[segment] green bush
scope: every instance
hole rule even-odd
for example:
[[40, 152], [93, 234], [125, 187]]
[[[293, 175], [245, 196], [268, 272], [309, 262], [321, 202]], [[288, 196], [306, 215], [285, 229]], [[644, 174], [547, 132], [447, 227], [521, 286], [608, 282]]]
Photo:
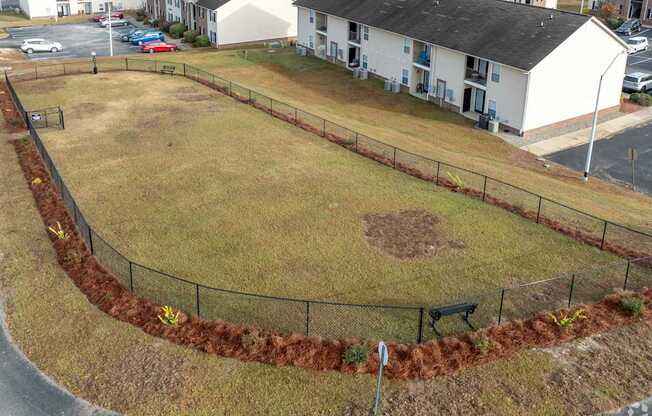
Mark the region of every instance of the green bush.
[[150, 25], [151, 22], [150, 21], [148, 18], [146, 18], [143, 20], [143, 24], [146, 25]]
[[630, 100], [636, 102], [638, 101], [640, 94], [638, 93], [632, 93], [630, 96]]
[[153, 27], [158, 27], [160, 22], [159, 21], [158, 19], [153, 19], [155, 20], [152, 20], [148, 23]]
[[137, 9], [135, 13], [137, 22], [138, 21], [142, 21], [146, 19], [146, 17], [147, 17], [144, 9]]
[[160, 27], [161, 31], [166, 32], [164, 33], [169, 33], [172, 23], [166, 21], [166, 22], [161, 23]]
[[349, 364], [354, 364], [359, 365], [367, 362], [368, 358], [368, 350], [366, 347], [357, 345], [359, 346], [354, 346], [348, 347], [345, 351], [343, 355], [343, 359], [344, 363]]
[[176, 23], [172, 25], [171, 25], [169, 29], [169, 31], [170, 35], [176, 38], [179, 38], [183, 36], [185, 29], [184, 25], [181, 23]]
[[[650, 95], [645, 93], [642, 93], [638, 94], [633, 94], [630, 97], [631, 100], [637, 103], [642, 106], [649, 107], [647, 106], [652, 106], [652, 95]], [[635, 95], [638, 97], [634, 98], [633, 96]]]
[[607, 19], [606, 18], [605, 22], [608, 27], [613, 30], [617, 29], [620, 25], [621, 26], [624, 21], [623, 19], [615, 17], [611, 17]]
[[196, 39], [198, 35], [199, 34], [195, 31], [190, 30], [183, 32], [183, 38], [184, 42], [189, 43], [193, 43]]
[[203, 35], [199, 36], [197, 36], [194, 42], [194, 46], [199, 47], [206, 47], [210, 46], [210, 41], [208, 37], [209, 36]]
[[622, 299], [620, 303], [621, 308], [626, 312], [631, 315], [636, 316], [634, 315], [639, 315], [643, 312], [645, 308], [645, 304], [641, 299], [633, 298], [627, 299]]

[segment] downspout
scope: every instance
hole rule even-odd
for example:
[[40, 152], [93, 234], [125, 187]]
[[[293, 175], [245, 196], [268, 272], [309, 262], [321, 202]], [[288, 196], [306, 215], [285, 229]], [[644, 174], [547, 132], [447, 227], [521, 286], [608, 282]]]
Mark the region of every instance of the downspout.
[[532, 73], [530, 72], [526, 72], [527, 78], [525, 94], [525, 97], [523, 109], [523, 114], [522, 118], [521, 127], [519, 133], [522, 137], [524, 134], [524, 130], [526, 125], [527, 111], [529, 95], [529, 91], [530, 81]]

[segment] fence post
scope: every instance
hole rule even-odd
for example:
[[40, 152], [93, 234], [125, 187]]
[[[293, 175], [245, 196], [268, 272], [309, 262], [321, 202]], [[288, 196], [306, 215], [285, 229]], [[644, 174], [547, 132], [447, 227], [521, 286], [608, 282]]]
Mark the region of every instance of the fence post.
[[537, 216], [536, 223], [538, 224], [540, 221], [540, 215], [542, 203], [542, 198], [543, 197], [539, 196], [539, 201], [538, 205]]
[[65, 129], [65, 123], [63, 111], [61, 109], [59, 105], [58, 109], [59, 109], [60, 120], [61, 128], [64, 129]]
[[128, 57], [125, 57], [125, 70], [127, 71], [129, 70], [128, 63]]
[[232, 96], [232, 81], [229, 81], [229, 86], [228, 95], [231, 96]]
[[325, 137], [326, 135], [326, 121], [324, 118], [323, 120], [322, 137]]
[[438, 186], [439, 182], [439, 178], [440, 168], [441, 162], [438, 161], [437, 163], [436, 178], [436, 182], [435, 182]]
[[502, 314], [504, 301], [504, 297], [506, 289], [504, 288], [501, 289], [501, 294], [499, 310], [498, 319], [498, 325], [500, 325], [502, 318]]
[[295, 125], [298, 125], [298, 111], [296, 107], [295, 106], [294, 113], [295, 113], [294, 122]]
[[248, 92], [249, 98], [249, 104], [252, 104], [252, 92], [250, 88], [249, 90], [249, 94]]
[[186, 65], [187, 64], [183, 63], [183, 74], [185, 78], [186, 76]]
[[38, 72], [37, 67], [38, 67], [36, 63], [34, 68], [35, 70], [35, 79], [38, 80]]
[[424, 307], [420, 307], [419, 310], [419, 320], [418, 327], [417, 342], [418, 344], [422, 342], [423, 323]]
[[133, 274], [132, 267], [132, 263], [129, 259], [129, 285], [130, 290], [133, 294], [134, 291], [133, 286]]
[[355, 152], [358, 153], [358, 137], [359, 135], [356, 131], [355, 136]]
[[270, 98], [270, 115], [273, 115], [273, 100], [274, 99]]
[[484, 203], [486, 196], [486, 191], [487, 181], [487, 177], [485, 174], [484, 178], [483, 193], [482, 200]]
[[609, 222], [605, 221], [602, 238], [600, 248], [602, 250], [604, 249], [605, 239], [608, 223]]
[[393, 168], [396, 169], [396, 156], [397, 148], [395, 147], [394, 146], [393, 162]]
[[572, 274], [570, 290], [569, 291], [568, 307], [570, 308], [572, 302], [572, 298], [574, 289], [575, 279], [575, 274]]
[[87, 225], [87, 228], [89, 236], [89, 241], [91, 254], [93, 255], [95, 254], [93, 245], [92, 234], [92, 230], [90, 227], [90, 225]]
[[310, 318], [310, 302], [308, 301], [306, 301], [306, 331], [305, 329], [306, 336], [309, 336], [309, 332], [310, 326], [309, 328]]
[[623, 289], [623, 290], [627, 290], [627, 286], [628, 278], [630, 270], [631, 262], [629, 259], [627, 262], [627, 266], [624, 280]]
[[66, 75], [66, 65], [67, 64], [63, 63], [63, 74]]
[[196, 308], [197, 316], [200, 317], [201, 317], [200, 310], [199, 285], [197, 284], [195, 284], [196, 288]]

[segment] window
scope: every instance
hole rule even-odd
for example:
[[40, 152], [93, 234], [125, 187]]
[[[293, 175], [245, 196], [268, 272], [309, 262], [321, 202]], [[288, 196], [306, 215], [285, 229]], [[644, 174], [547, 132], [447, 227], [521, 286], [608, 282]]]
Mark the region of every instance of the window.
[[179, 7], [179, 0], [175, 0], [175, 7]]
[[496, 102], [493, 100], [489, 100], [488, 103], [488, 113], [491, 119], [496, 119]]
[[216, 13], [211, 11], [210, 13], [209, 11], [209, 18], [211, 22], [216, 22]]
[[309, 21], [310, 23], [314, 23], [315, 14], [314, 10], [310, 10], [309, 13]]
[[362, 55], [362, 65], [364, 69], [367, 69], [368, 67], [367, 55]]
[[652, 8], [649, 8], [647, 11], [647, 17], [645, 18], [649, 19], [652, 19]]
[[211, 43], [215, 44], [217, 43], [217, 39], [216, 32], [212, 31], [210, 31], [210, 39]]
[[314, 40], [313, 35], [309, 35], [309, 46], [311, 49], [314, 48]]
[[442, 80], [438, 79], [437, 81], [436, 88], [436, 95], [437, 97], [442, 99], [445, 97], [446, 89], [446, 82]]
[[446, 92], [446, 97], [447, 101], [452, 102], [450, 103], [454, 102], [454, 93], [452, 89], [447, 89]]
[[407, 38], [405, 38], [404, 41], [403, 51], [405, 54], [409, 54], [410, 53], [411, 45], [410, 47], [411, 41], [411, 40]]
[[403, 69], [402, 72], [402, 76], [401, 83], [404, 85], [409, 85], [409, 72], [407, 69]]
[[498, 82], [500, 81], [500, 77], [501, 67], [499, 64], [493, 63], [492, 65], [492, 69], [491, 80], [494, 82]]
[[366, 41], [370, 40], [369, 39], [369, 28], [368, 26], [364, 26], [363, 29], [363, 39]]
[[338, 59], [343, 60], [343, 51], [342, 49], [338, 49]]
[[168, 20], [169, 22], [173, 21], [173, 15], [172, 13], [168, 13]]

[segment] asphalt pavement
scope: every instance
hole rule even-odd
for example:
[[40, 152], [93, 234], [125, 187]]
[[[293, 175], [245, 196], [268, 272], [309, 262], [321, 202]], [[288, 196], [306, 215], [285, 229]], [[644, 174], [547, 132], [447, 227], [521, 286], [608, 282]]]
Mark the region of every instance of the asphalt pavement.
[[5, 416], [119, 416], [115, 413], [95, 407], [84, 401], [73, 396], [69, 392], [58, 386], [50, 379], [38, 370], [22, 353], [11, 340], [5, 321], [4, 313], [0, 302], [0, 415]]
[[[90, 22], [71, 24], [35, 26], [11, 28], [7, 29], [10, 37], [0, 40], [0, 48], [19, 48], [24, 39], [41, 38], [61, 43], [64, 51], [58, 52], [40, 52], [27, 55], [29, 59], [40, 60], [90, 57], [93, 51], [99, 56], [110, 56], [109, 37], [109, 30], [100, 26], [96, 23]], [[122, 55], [140, 53], [139, 46], [120, 41], [120, 36], [125, 32], [136, 27], [131, 22], [129, 26], [112, 28], [113, 47], [114, 55]]]
[[648, 50], [629, 55], [627, 62], [627, 66], [626, 73], [637, 72], [644, 72], [652, 74], [652, 28], [647, 28], [643, 27], [640, 33], [636, 33], [629, 37], [625, 36], [621, 37], [625, 40], [630, 37], [636, 37], [640, 36], [647, 37], [650, 44]]
[[[632, 185], [632, 167], [629, 155], [629, 148], [637, 149], [638, 159], [635, 163], [635, 181], [637, 190], [652, 195], [652, 122], [648, 122], [640, 126], [628, 129], [609, 138], [594, 142], [593, 152], [590, 173], [594, 176], [620, 184]], [[546, 158], [580, 172], [583, 172], [588, 148], [588, 144], [583, 145], [548, 155]]]

